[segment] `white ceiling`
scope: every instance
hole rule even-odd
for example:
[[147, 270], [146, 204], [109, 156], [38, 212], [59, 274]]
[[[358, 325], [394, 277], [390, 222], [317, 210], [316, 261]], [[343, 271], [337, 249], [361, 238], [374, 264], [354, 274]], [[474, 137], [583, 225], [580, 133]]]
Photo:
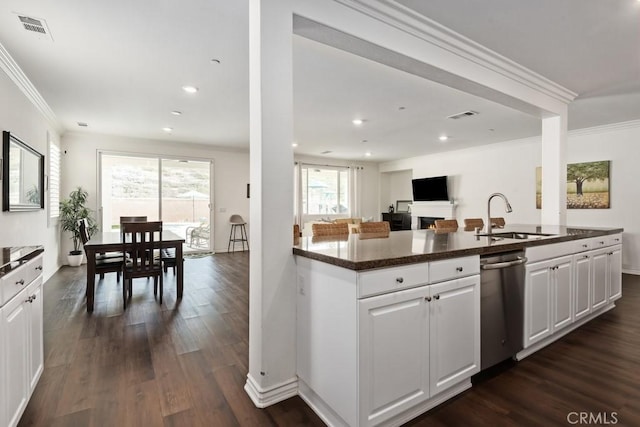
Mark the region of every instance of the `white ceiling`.
[[[0, 43], [7, 49], [45, 99], [65, 129], [154, 139], [248, 148], [248, 0], [191, 0], [179, 2], [167, 0], [114, 0], [107, 2], [67, 0], [63, 3], [42, 0], [3, 0], [0, 5]], [[315, 155], [332, 150], [328, 157], [363, 159], [366, 151], [372, 152], [371, 160], [380, 161], [538, 135], [540, 131], [540, 120], [525, 114], [298, 36], [294, 38], [294, 103], [296, 152]], [[640, 2], [636, 0], [538, 0], [531, 2], [508, 0], [477, 1], [471, 0], [397, 0], [404, 5], [580, 94], [569, 108], [569, 129], [640, 119]], [[15, 13], [46, 19], [54, 41], [43, 40], [23, 30]], [[481, 114], [453, 122], [445, 116], [473, 109]], [[180, 88], [188, 83], [201, 89], [196, 95], [187, 95]], [[363, 126], [355, 128], [350, 121], [358, 116], [367, 120]], [[442, 132], [452, 136], [446, 144], [437, 140]], [[173, 109], [184, 112], [180, 117], [169, 114]], [[78, 128], [77, 122], [88, 122], [89, 128]], [[174, 128], [170, 135], [161, 130], [166, 126]]]

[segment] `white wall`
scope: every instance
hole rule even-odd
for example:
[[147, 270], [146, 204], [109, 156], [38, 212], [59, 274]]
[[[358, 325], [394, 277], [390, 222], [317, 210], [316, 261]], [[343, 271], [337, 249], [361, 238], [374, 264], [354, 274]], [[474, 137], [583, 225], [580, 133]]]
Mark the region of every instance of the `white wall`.
[[412, 188], [411, 181], [413, 177], [412, 170], [402, 170], [404, 171], [387, 172], [381, 173], [380, 198], [381, 212], [387, 212], [390, 205], [393, 205], [395, 210], [397, 200], [412, 200]]
[[[449, 175], [449, 194], [458, 204], [456, 216], [459, 220], [469, 217], [486, 217], [487, 197], [494, 192], [502, 192], [507, 196], [513, 208], [513, 212], [509, 214], [504, 213], [501, 200], [492, 201], [492, 216], [504, 216], [508, 223], [540, 223], [540, 210], [535, 208], [535, 168], [541, 165], [541, 142], [539, 138], [531, 138], [468, 149], [383, 163], [379, 166], [381, 173], [413, 169], [413, 177]], [[568, 210], [567, 226], [622, 227], [626, 230], [623, 235], [623, 268], [628, 272], [640, 272], [640, 224], [635, 217], [640, 207], [640, 188], [635, 179], [638, 166], [636, 159], [640, 158], [640, 121], [569, 132], [567, 162], [571, 163], [604, 160], [610, 160], [611, 208], [592, 210]]]
[[[173, 156], [213, 160], [214, 164], [214, 197], [213, 201], [214, 217], [214, 250], [226, 253], [230, 227], [228, 223], [230, 214], [240, 214], [248, 223], [248, 230], [250, 234], [249, 200], [246, 196], [246, 186], [249, 181], [249, 153], [245, 151], [234, 151], [203, 145], [150, 140], [85, 133], [68, 133], [62, 139], [62, 197], [80, 185], [89, 192], [89, 207], [95, 211], [97, 207], [97, 168], [98, 159], [97, 154], [99, 150], [116, 152]], [[64, 254], [69, 249], [65, 246]]]
[[[0, 104], [0, 129], [13, 133], [30, 146], [45, 155], [45, 174], [47, 173], [48, 155], [47, 132], [54, 141], [58, 141], [58, 135], [47, 123], [45, 119], [35, 107], [9, 78], [4, 72], [0, 72], [0, 96], [2, 100]], [[50, 227], [47, 220], [48, 210], [46, 206], [45, 209], [32, 212], [0, 212], [0, 247], [41, 245], [45, 247], [44, 260], [44, 280], [48, 279], [59, 268], [58, 259], [58, 234], [56, 221]]]

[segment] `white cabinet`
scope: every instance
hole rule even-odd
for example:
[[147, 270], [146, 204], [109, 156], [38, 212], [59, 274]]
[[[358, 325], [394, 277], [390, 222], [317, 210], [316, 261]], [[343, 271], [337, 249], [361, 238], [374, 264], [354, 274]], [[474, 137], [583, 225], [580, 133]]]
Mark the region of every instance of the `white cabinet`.
[[622, 254], [621, 245], [616, 245], [608, 253], [609, 281], [609, 302], [619, 299], [622, 295]]
[[360, 415], [361, 425], [374, 425], [384, 421], [457, 384], [480, 370], [480, 277], [475, 275], [441, 283], [359, 300], [359, 365]]
[[524, 342], [524, 348], [550, 335], [556, 330], [560, 329], [572, 323], [573, 303], [572, 299], [573, 273], [572, 255], [526, 265], [525, 290], [525, 318], [524, 325], [525, 329]]
[[429, 307], [430, 311], [430, 350], [429, 354], [430, 386], [431, 395], [435, 395], [478, 372], [480, 368], [480, 275], [474, 275], [469, 277], [448, 281], [430, 286], [432, 297]]
[[593, 251], [592, 258], [592, 275], [591, 290], [592, 300], [591, 304], [592, 312], [606, 305], [608, 301], [607, 289], [608, 275], [608, 270], [607, 266], [608, 262], [608, 248]]
[[[355, 271], [303, 257], [297, 257], [297, 370], [299, 394], [318, 412], [328, 425], [370, 426], [384, 424], [401, 424], [471, 386], [470, 377], [480, 370], [480, 292], [479, 255], [462, 258], [363, 271]], [[437, 283], [430, 280], [432, 270]]]
[[591, 271], [592, 267], [592, 254], [588, 252], [586, 253], [577, 254], [574, 256], [575, 274], [574, 301], [574, 319], [578, 320], [591, 313], [591, 289], [592, 275]]
[[426, 285], [418, 288], [369, 298], [359, 301], [359, 363], [360, 415], [361, 425], [372, 425], [397, 414], [425, 400], [430, 396], [429, 387], [429, 301], [429, 290]]
[[[5, 290], [14, 286], [20, 286], [19, 292], [12, 295], [0, 309], [0, 376], [2, 380], [0, 384], [0, 426], [16, 426], [40, 377], [43, 370], [43, 344], [42, 267], [42, 255], [17, 268], [18, 276], [27, 278], [30, 282], [18, 285], [15, 284], [15, 271], [2, 278], [2, 282], [6, 285]], [[20, 269], [30, 269], [26, 274]]]

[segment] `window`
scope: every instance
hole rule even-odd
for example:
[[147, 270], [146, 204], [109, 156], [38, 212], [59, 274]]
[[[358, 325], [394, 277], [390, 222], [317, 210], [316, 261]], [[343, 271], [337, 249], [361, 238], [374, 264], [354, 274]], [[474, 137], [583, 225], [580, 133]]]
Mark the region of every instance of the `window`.
[[349, 197], [348, 168], [332, 167], [324, 166], [320, 167], [309, 165], [302, 165], [301, 170], [301, 180], [302, 212], [305, 215], [323, 215], [330, 216], [334, 215], [349, 216]]
[[49, 205], [49, 218], [54, 219], [59, 217], [60, 193], [60, 148], [55, 142], [49, 139], [49, 162], [48, 183]]

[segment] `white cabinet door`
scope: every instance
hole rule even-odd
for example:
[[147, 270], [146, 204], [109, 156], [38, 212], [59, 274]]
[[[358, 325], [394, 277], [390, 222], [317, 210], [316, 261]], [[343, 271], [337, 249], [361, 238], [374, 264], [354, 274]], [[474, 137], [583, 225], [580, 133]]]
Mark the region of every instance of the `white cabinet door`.
[[611, 249], [608, 254], [609, 280], [609, 302], [614, 301], [622, 296], [622, 256], [621, 247], [619, 245], [609, 249]]
[[480, 275], [474, 275], [469, 277], [453, 280], [430, 286], [431, 300], [428, 304], [431, 315], [430, 324], [430, 351], [429, 355], [430, 377], [430, 392], [433, 396], [480, 371]]
[[27, 290], [28, 300], [29, 300], [27, 309], [29, 314], [29, 374], [29, 390], [33, 391], [40, 377], [43, 370], [43, 314], [42, 275], [30, 284]]
[[379, 423], [429, 398], [429, 344], [428, 287], [424, 286], [417, 288], [359, 300], [359, 382], [360, 417], [359, 425], [365, 426]]
[[591, 313], [591, 287], [592, 275], [592, 257], [591, 253], [575, 254], [575, 275], [574, 298], [574, 318], [577, 320]]
[[554, 260], [554, 265], [551, 266], [553, 314], [552, 322], [554, 331], [569, 325], [573, 322], [573, 286], [574, 282], [573, 277], [572, 256], [566, 256]]
[[5, 417], [6, 425], [11, 426], [17, 425], [24, 409], [29, 395], [28, 367], [29, 353], [28, 349], [29, 343], [29, 316], [28, 308], [24, 301], [25, 291], [16, 296], [2, 308], [2, 319], [4, 331], [4, 341], [1, 346], [5, 359], [4, 372], [2, 372], [2, 382], [5, 389]]
[[550, 335], [552, 331], [551, 312], [551, 297], [552, 275], [550, 267], [554, 266], [554, 260], [550, 260], [526, 265], [525, 288], [525, 295], [524, 348]]
[[606, 305], [608, 301], [608, 293], [607, 289], [608, 275], [608, 256], [609, 248], [604, 248], [606, 249], [594, 251], [592, 259], [593, 260], [592, 279], [592, 311], [596, 310]]

